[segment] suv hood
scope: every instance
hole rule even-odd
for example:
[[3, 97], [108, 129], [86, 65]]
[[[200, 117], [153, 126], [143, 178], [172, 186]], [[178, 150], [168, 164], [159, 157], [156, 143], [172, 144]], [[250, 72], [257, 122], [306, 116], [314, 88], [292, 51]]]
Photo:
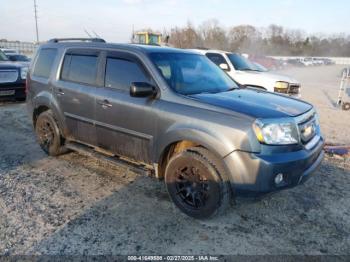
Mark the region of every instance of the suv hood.
[[231, 76], [238, 82], [241, 84], [246, 85], [250, 85], [261, 86], [265, 88], [269, 91], [273, 92], [273, 88], [276, 82], [279, 81], [297, 84], [300, 82], [291, 77], [285, 75], [269, 72], [247, 71], [235, 71]]
[[300, 115], [312, 109], [312, 105], [299, 100], [263, 91], [245, 88], [247, 89], [236, 89], [232, 91], [213, 94], [204, 93], [200, 94], [190, 95], [190, 97], [198, 101], [219, 107], [224, 108], [256, 118], [271, 118], [292, 117]]

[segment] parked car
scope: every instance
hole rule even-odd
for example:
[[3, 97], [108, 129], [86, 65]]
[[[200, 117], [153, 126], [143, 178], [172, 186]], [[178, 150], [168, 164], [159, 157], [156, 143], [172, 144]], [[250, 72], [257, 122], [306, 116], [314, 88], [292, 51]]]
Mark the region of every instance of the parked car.
[[317, 58], [313, 57], [312, 60], [313, 65], [318, 66], [324, 65], [325, 64], [323, 59], [319, 58]]
[[304, 58], [300, 58], [300, 62], [305, 66], [312, 66], [314, 65], [313, 60], [311, 57], [308, 57]]
[[10, 55], [14, 55], [19, 53], [14, 49], [1, 48], [0, 51], [2, 51], [6, 56]]
[[239, 54], [216, 50], [202, 50], [198, 49], [196, 51], [207, 56], [208, 58], [223, 70], [234, 80], [241, 85], [266, 90], [270, 92], [275, 92], [291, 96], [298, 98], [300, 97], [301, 86], [299, 82], [291, 77], [280, 74], [269, 72], [265, 72], [257, 67], [255, 64]]
[[27, 56], [19, 54], [9, 54], [11, 55], [7, 55], [7, 56], [10, 61], [17, 62], [30, 62], [30, 60]]
[[288, 59], [287, 62], [289, 65], [301, 67], [306, 65], [299, 60], [301, 59]]
[[239, 88], [231, 78], [203, 55], [188, 50], [133, 44], [108, 44], [98, 38], [89, 42], [71, 42], [67, 39], [54, 39], [39, 47], [28, 76], [28, 94], [27, 105], [40, 146], [48, 155], [57, 156], [67, 148], [108, 153], [109, 158], [119, 156], [154, 170], [156, 178], [164, 178], [169, 195], [177, 207], [188, 215], [197, 218], [205, 218], [224, 211], [232, 198], [244, 192], [263, 194], [299, 185], [309, 179], [323, 158], [323, 140], [315, 110], [311, 104], [284, 96], [254, 89]]
[[12, 62], [16, 62], [16, 63], [21, 65], [25, 67], [29, 67], [30, 63], [30, 59], [26, 56], [24, 55], [16, 54], [14, 55], [7, 55], [7, 58]]
[[13, 62], [9, 61], [6, 55], [0, 50], [0, 99], [6, 99], [13, 98], [24, 101], [26, 96], [25, 91], [25, 84], [28, 67], [20, 63]]
[[334, 65], [335, 63], [332, 59], [328, 58], [324, 58], [322, 59], [325, 66], [326, 65]]
[[247, 58], [254, 63], [258, 63], [262, 65], [266, 68], [270, 70], [276, 70], [281, 69], [284, 67], [283, 62], [280, 61], [276, 59], [269, 57], [258, 55], [249, 55]]

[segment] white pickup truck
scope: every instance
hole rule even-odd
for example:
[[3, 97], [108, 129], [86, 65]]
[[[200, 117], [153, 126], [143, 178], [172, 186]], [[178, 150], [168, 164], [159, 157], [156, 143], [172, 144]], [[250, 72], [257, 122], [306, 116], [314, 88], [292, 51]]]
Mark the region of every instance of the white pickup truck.
[[272, 92], [276, 92], [298, 98], [300, 98], [301, 85], [298, 81], [288, 76], [270, 72], [266, 72], [244, 57], [238, 54], [217, 50], [208, 50], [196, 49], [196, 51], [205, 55], [223, 70], [234, 80], [241, 85], [263, 89]]

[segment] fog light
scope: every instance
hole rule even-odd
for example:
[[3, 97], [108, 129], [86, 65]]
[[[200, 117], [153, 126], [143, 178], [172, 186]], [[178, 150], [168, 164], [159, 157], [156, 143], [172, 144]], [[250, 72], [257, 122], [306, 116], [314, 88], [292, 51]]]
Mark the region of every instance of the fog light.
[[280, 173], [276, 175], [274, 180], [276, 185], [280, 184], [283, 180], [283, 175], [284, 174]]

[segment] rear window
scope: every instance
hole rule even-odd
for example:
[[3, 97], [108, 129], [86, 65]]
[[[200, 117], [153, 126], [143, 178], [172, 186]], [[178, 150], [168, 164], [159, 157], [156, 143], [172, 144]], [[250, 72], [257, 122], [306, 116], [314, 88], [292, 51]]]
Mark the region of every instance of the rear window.
[[107, 58], [106, 69], [105, 83], [105, 87], [110, 87], [129, 91], [132, 82], [148, 82], [149, 80], [144, 71], [138, 64], [132, 61], [121, 59], [111, 58]]
[[98, 63], [98, 57], [94, 55], [79, 55], [69, 54], [65, 56], [61, 75], [61, 79], [64, 80], [79, 83], [94, 85], [96, 84], [97, 69]]
[[33, 73], [34, 76], [49, 78], [52, 68], [55, 59], [57, 54], [57, 50], [55, 49], [41, 49], [37, 59]]
[[211, 53], [207, 53], [206, 56], [213, 62], [217, 65], [220, 66], [220, 64], [226, 64], [228, 67], [228, 65], [224, 57], [220, 54]]

